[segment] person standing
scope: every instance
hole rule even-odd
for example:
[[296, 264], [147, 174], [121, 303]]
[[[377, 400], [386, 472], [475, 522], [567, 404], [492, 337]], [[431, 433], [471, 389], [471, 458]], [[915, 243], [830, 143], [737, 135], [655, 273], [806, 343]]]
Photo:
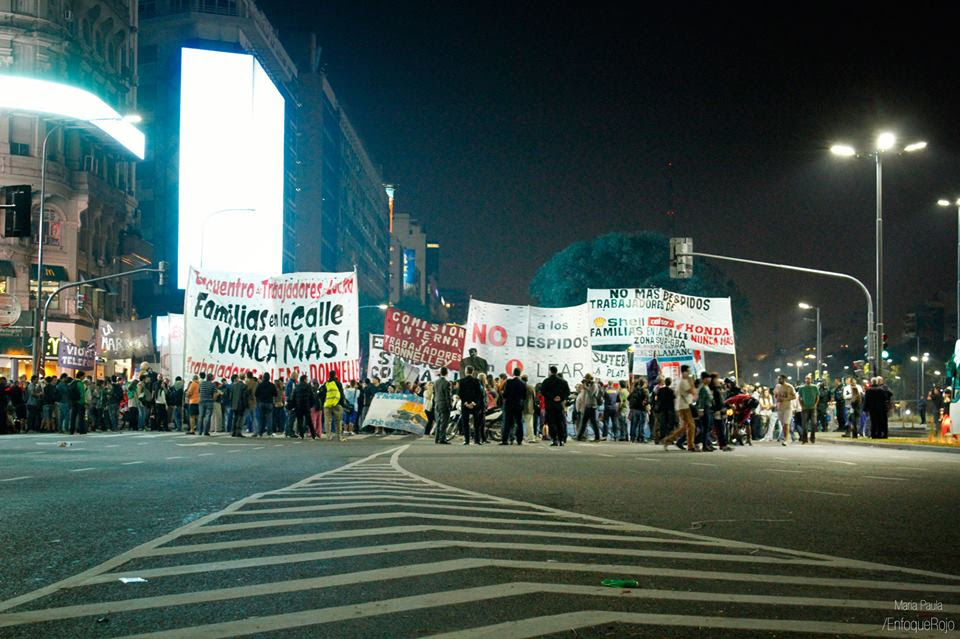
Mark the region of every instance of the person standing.
[[781, 425], [781, 429], [779, 439], [782, 446], [787, 446], [791, 436], [790, 430], [793, 414], [792, 404], [796, 398], [796, 391], [794, 387], [788, 383], [786, 376], [781, 374], [778, 378], [778, 382], [774, 389], [774, 401], [776, 406], [777, 416]]
[[274, 431], [273, 416], [274, 408], [274, 400], [277, 394], [277, 387], [271, 382], [269, 373], [263, 373], [260, 383], [256, 385], [255, 394], [258, 421], [257, 428], [257, 437], [261, 437], [265, 434], [272, 437]]
[[245, 395], [247, 404], [244, 421], [244, 426], [247, 432], [254, 436], [259, 432], [256, 427], [257, 422], [255, 413], [257, 407], [256, 392], [258, 384], [252, 371], [247, 371], [243, 383], [246, 389]]
[[434, 394], [435, 382], [428, 382], [423, 393], [423, 401], [425, 413], [427, 418], [427, 422], [424, 433], [428, 437], [433, 431], [435, 423]]
[[522, 369], [514, 368], [512, 377], [504, 383], [502, 397], [505, 416], [500, 445], [507, 445], [513, 435], [519, 445], [523, 444], [523, 415], [527, 394], [527, 386], [520, 377]]
[[843, 380], [838, 378], [832, 394], [834, 405], [834, 412], [836, 423], [835, 431], [844, 431], [846, 427], [846, 403], [844, 399], [844, 387]]
[[558, 368], [550, 365], [549, 370], [550, 374], [541, 386], [541, 393], [544, 399], [546, 424], [552, 441], [551, 446], [563, 446], [567, 439], [567, 428], [565, 411], [570, 392], [568, 383], [558, 376]]
[[45, 380], [42, 389], [43, 393], [42, 404], [43, 423], [42, 427], [44, 431], [55, 431], [56, 427], [54, 422], [55, 408], [57, 401], [56, 382], [56, 378], [52, 376], [48, 376]]
[[452, 385], [447, 379], [448, 371], [447, 367], [441, 367], [438, 378], [433, 383], [432, 395], [435, 433], [434, 439], [436, 444], [448, 444], [447, 435], [450, 413], [453, 401]]
[[689, 452], [696, 452], [695, 441], [695, 434], [696, 428], [691, 408], [696, 400], [693, 380], [690, 374], [689, 365], [681, 365], [681, 379], [677, 389], [675, 401], [675, 408], [679, 424], [671, 433], [660, 441], [666, 451], [670, 444], [682, 434], [686, 434]]
[[488, 373], [489, 369], [487, 361], [478, 355], [476, 348], [470, 348], [468, 352], [469, 356], [461, 360], [459, 368], [460, 371], [464, 371], [468, 368], [472, 368], [476, 375], [485, 375]]
[[853, 376], [848, 378], [846, 386], [844, 388], [844, 397], [847, 431], [842, 437], [858, 438], [859, 433], [862, 401], [863, 393], [862, 389]]
[[78, 371], [76, 378], [70, 387], [71, 415], [71, 419], [70, 434], [86, 434], [86, 422], [87, 392], [84, 371]]
[[242, 431], [243, 429], [244, 416], [248, 407], [247, 388], [244, 382], [240, 380], [238, 375], [234, 374], [231, 378], [229, 400], [230, 412], [230, 422], [228, 425], [232, 437], [243, 437]]
[[655, 398], [654, 405], [658, 416], [656, 444], [661, 444], [663, 439], [677, 426], [676, 403], [676, 396], [672, 384], [672, 378], [658, 378], [658, 384], [655, 390]]
[[160, 431], [169, 432], [169, 421], [167, 397], [168, 388], [167, 379], [159, 379], [155, 382], [156, 386], [154, 405], [154, 411], [156, 423]]
[[[698, 436], [696, 442], [700, 444], [702, 452], [713, 452], [714, 450], [710, 438], [710, 434], [713, 429], [714, 420], [713, 407], [714, 402], [711, 382], [712, 378], [710, 373], [703, 371], [700, 378], [700, 384], [697, 393], [697, 399], [695, 404], [699, 419]], [[681, 436], [677, 441], [678, 446], [683, 438]]]
[[629, 441], [637, 443], [645, 443], [646, 439], [647, 423], [647, 412], [649, 404], [649, 394], [647, 390], [647, 380], [641, 376], [635, 383], [629, 394], [626, 402], [629, 408]]
[[333, 430], [336, 429], [338, 440], [342, 442], [346, 440], [342, 425], [343, 409], [343, 388], [334, 369], [330, 369], [327, 380], [321, 387], [319, 400], [323, 408], [323, 421], [328, 430], [328, 440], [333, 440]]
[[214, 409], [215, 394], [216, 390], [212, 379], [203, 372], [201, 372], [198, 390], [199, 402], [199, 420], [197, 432], [198, 435], [210, 436], [211, 423]]
[[827, 432], [828, 428], [827, 420], [828, 416], [829, 404], [832, 398], [832, 394], [831, 390], [822, 378], [818, 385], [819, 400], [817, 407], [817, 426], [820, 432]]
[[289, 402], [296, 422], [296, 428], [297, 434], [301, 440], [305, 439], [305, 434], [309, 429], [312, 439], [316, 439], [316, 435], [312, 428], [311, 419], [311, 410], [315, 404], [315, 395], [313, 389], [306, 375], [301, 375], [298, 382], [293, 388], [291, 393]]
[[199, 415], [199, 405], [200, 401], [199, 394], [199, 388], [200, 380], [198, 376], [194, 375], [192, 380], [187, 386], [185, 393], [189, 427], [186, 429], [188, 434], [195, 434], [196, 430], [197, 422]]
[[[458, 392], [461, 402], [461, 410], [460, 421], [461, 431], [465, 439], [464, 445], [470, 445], [470, 422], [473, 418], [474, 441], [478, 445], [483, 445], [482, 436], [486, 392], [480, 382], [474, 375], [474, 369], [470, 366], [466, 366], [466, 375], [459, 380]], [[471, 352], [476, 350], [471, 348]]]
[[523, 410], [523, 438], [529, 443], [536, 443], [535, 428], [535, 416], [538, 406], [538, 401], [536, 387], [529, 383], [529, 377], [524, 373], [520, 378], [526, 386], [526, 395]]
[[811, 443], [815, 443], [817, 424], [817, 420], [816, 416], [819, 404], [820, 396], [819, 389], [812, 382], [812, 376], [808, 374], [804, 379], [804, 383], [797, 390], [801, 411], [801, 431], [800, 440], [801, 444]]
[[41, 419], [42, 389], [37, 376], [33, 375], [26, 387], [27, 430], [32, 431], [39, 432], [41, 427]]
[[872, 382], [870, 386], [864, 393], [863, 408], [869, 415], [871, 427], [870, 437], [874, 439], [886, 439], [888, 435], [888, 413], [891, 395], [884, 385], [882, 377], [876, 377]]

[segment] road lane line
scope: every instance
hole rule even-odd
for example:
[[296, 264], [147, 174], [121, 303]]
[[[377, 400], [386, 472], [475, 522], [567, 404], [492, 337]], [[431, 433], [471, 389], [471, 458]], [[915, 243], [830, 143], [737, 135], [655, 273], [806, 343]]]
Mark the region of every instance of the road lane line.
[[857, 464], [853, 462], [841, 460], [824, 460], [831, 463], [835, 463], [847, 465], [856, 466]]
[[718, 464], [706, 463], [691, 462], [691, 465], [703, 466], [708, 467], [718, 467]]
[[[300, 513], [344, 510], [379, 507], [405, 507], [430, 508], [450, 510], [516, 514], [540, 517], [555, 516], [549, 514], [532, 510], [509, 509], [501, 507], [497, 508], [492, 508], [464, 505], [464, 503], [449, 502], [445, 503], [409, 503], [401, 501], [376, 501], [376, 502], [324, 504], [318, 505], [238, 510], [227, 514], [224, 516], [246, 516], [266, 514]], [[552, 524], [553, 522], [539, 522]]]
[[791, 473], [796, 474], [801, 474], [805, 471], [798, 470], [782, 469], [777, 469], [769, 468], [764, 470], [771, 472]]
[[114, 445], [108, 445], [104, 447], [106, 448], [115, 448], [120, 446], [116, 444], [112, 444]]
[[32, 476], [20, 476], [16, 477], [8, 478], [0, 480], [0, 482], [11, 482], [23, 480], [32, 478]]
[[878, 476], [863, 476], [863, 478], [874, 479], [884, 480], [897, 481], [909, 481], [909, 478], [892, 477]]
[[133, 461], [129, 462], [125, 462], [120, 465], [133, 465], [142, 464], [145, 462], [141, 461]]
[[827, 491], [811, 490], [802, 489], [801, 492], [816, 494], [826, 495], [831, 496], [835, 496], [850, 497], [850, 494], [830, 492]]
[[81, 472], [93, 470], [96, 469], [93, 467], [84, 467], [86, 468], [72, 469], [71, 468], [70, 472]]
[[170, 456], [172, 457], [168, 457], [164, 458], [167, 460], [184, 459], [187, 457], [183, 456]]
[[213, 453], [202, 453], [198, 455], [198, 457], [207, 456], [212, 456], [215, 454]]
[[640, 457], [636, 458], [639, 460], [647, 461], [662, 462], [663, 460], [658, 458]]

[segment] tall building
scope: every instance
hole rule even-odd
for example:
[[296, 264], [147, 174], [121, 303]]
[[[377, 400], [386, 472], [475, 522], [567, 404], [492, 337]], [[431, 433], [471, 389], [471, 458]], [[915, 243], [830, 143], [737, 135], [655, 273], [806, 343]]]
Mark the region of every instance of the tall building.
[[322, 69], [315, 34], [292, 30], [280, 33], [299, 69], [299, 94], [301, 105], [299, 116], [300, 148], [305, 150], [300, 156], [300, 176], [297, 207], [295, 264], [298, 271], [347, 271], [357, 267], [359, 292], [374, 303], [386, 302], [388, 292], [388, 207], [381, 176]]
[[189, 266], [270, 273], [294, 271], [299, 130], [297, 68], [268, 20], [252, 0], [140, 0], [140, 101], [148, 137], [147, 158], [138, 173], [143, 232], [153, 243], [158, 257], [169, 261], [175, 273], [163, 290], [147, 282], [137, 289], [136, 304], [141, 315], [164, 313], [182, 308], [182, 290]]
[[[143, 134], [130, 123], [120, 121], [120, 116], [137, 111], [137, 5], [126, 0], [35, 0], [0, 2], [0, 187], [30, 185], [33, 196], [32, 237], [0, 239], [0, 295], [4, 295], [4, 306], [17, 303], [24, 310], [13, 327], [0, 329], [0, 375], [33, 374], [30, 362], [37, 283], [38, 237], [43, 236], [43, 293], [52, 293], [61, 283], [118, 273], [151, 262], [151, 247], [138, 236], [139, 219], [136, 195], [136, 163], [142, 155]], [[119, 279], [93, 288], [83, 287], [86, 301], [80, 310], [75, 292], [61, 294], [50, 305], [49, 339], [44, 347], [48, 357], [46, 373], [56, 374], [56, 348], [60, 337], [80, 344], [94, 339], [97, 319], [127, 319], [131, 314], [131, 279]], [[46, 173], [43, 229], [39, 228], [41, 176], [46, 139]]]
[[422, 303], [427, 303], [427, 235], [422, 225], [407, 213], [397, 213], [394, 215], [392, 236], [396, 239], [396, 260], [399, 264], [398, 277], [392, 277], [390, 284], [390, 303], [395, 303], [404, 297], [415, 297]]

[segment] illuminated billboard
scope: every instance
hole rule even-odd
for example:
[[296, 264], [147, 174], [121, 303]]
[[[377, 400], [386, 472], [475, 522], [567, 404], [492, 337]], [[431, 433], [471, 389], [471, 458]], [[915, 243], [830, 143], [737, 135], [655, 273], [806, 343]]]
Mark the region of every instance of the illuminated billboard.
[[188, 48], [181, 50], [181, 77], [179, 171], [178, 287], [185, 288], [190, 265], [211, 270], [279, 275], [282, 271], [284, 162], [284, 99], [253, 55]]

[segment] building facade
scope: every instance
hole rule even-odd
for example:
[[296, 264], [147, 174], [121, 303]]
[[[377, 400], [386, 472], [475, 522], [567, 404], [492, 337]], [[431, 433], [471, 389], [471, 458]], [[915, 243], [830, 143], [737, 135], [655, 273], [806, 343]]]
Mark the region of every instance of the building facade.
[[397, 272], [400, 277], [392, 277], [390, 284], [390, 303], [394, 304], [404, 297], [414, 297], [422, 303], [428, 303], [427, 254], [427, 235], [422, 225], [407, 213], [395, 213], [393, 221], [393, 237], [397, 240], [395, 261], [399, 266]]
[[[79, 121], [26, 111], [0, 109], [0, 186], [31, 185], [33, 194], [32, 237], [0, 239], [0, 293], [15, 297], [24, 311], [13, 327], [0, 329], [0, 375], [33, 374], [30, 358], [36, 301], [38, 240], [43, 236], [44, 292], [51, 292], [64, 282], [112, 274], [150, 263], [151, 248], [139, 235], [136, 183], [136, 158], [92, 126], [82, 126]], [[137, 111], [137, 6], [126, 0], [0, 0], [0, 74], [33, 78], [78, 88], [95, 95], [120, 115]], [[56, 374], [56, 343], [62, 337], [81, 344], [94, 339], [97, 319], [127, 319], [132, 313], [130, 279], [119, 279], [112, 283], [82, 290], [88, 300], [79, 310], [75, 293], [60, 295], [51, 304], [49, 331], [46, 374]], [[43, 139], [48, 139], [46, 151], [46, 192], [43, 229], [39, 229]]]
[[[297, 203], [299, 170], [298, 149], [300, 145], [297, 67], [281, 43], [273, 26], [252, 0], [139, 0], [140, 25], [139, 44], [140, 103], [147, 135], [147, 158], [138, 172], [140, 201], [144, 234], [153, 243], [157, 257], [170, 263], [175, 273], [179, 269], [178, 248], [180, 152], [181, 56], [184, 47], [223, 52], [251, 54], [262, 67], [284, 99], [283, 220], [283, 272], [295, 271]], [[135, 301], [141, 314], [160, 315], [181, 310], [184, 294], [179, 290], [176, 277], [171, 277], [165, 287], [159, 288], [155, 283], [144, 282], [137, 288]], [[200, 243], [216, 241], [217, 223], [205, 224], [195, 232], [201, 235], [209, 232], [213, 238], [200, 238]]]
[[360, 294], [371, 303], [386, 302], [388, 294], [388, 207], [380, 173], [369, 156], [360, 136], [354, 128], [321, 67], [316, 39], [312, 32], [293, 31], [281, 35], [299, 68], [300, 122], [300, 148], [310, 151], [300, 154], [300, 176], [297, 207], [295, 264], [298, 271], [345, 271], [357, 269]]

